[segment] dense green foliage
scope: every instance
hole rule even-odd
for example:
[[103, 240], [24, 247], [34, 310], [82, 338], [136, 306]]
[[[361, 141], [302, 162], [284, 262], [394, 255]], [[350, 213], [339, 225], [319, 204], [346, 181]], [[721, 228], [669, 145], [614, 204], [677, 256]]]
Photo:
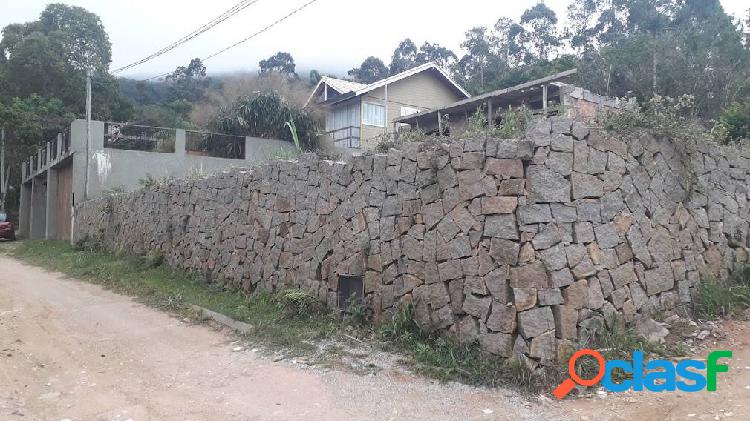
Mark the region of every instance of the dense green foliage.
[[[597, 93], [623, 97], [636, 97], [642, 105], [655, 96], [676, 98], [686, 95], [693, 97], [692, 116], [706, 120], [717, 119], [725, 108], [732, 106], [732, 111], [723, 120], [740, 128], [748, 113], [742, 106], [750, 96], [750, 14], [743, 30], [741, 23], [726, 14], [718, 0], [569, 0], [567, 27], [562, 28], [554, 11], [540, 2], [524, 12], [518, 22], [502, 16], [493, 27], [475, 27], [468, 30], [461, 45], [464, 53], [459, 59], [447, 49], [436, 56], [427, 54], [429, 42], [419, 49], [408, 37], [394, 50], [389, 68], [392, 75], [432, 59], [451, 70], [455, 78], [472, 93], [480, 93], [513, 85], [571, 68], [579, 69], [578, 84]], [[740, 129], [732, 131], [732, 138], [746, 137]]]
[[278, 52], [272, 56], [259, 62], [260, 73], [275, 72], [286, 75], [288, 77], [293, 78], [297, 78], [296, 67], [293, 57], [288, 52]]
[[735, 103], [724, 110], [720, 116], [719, 122], [719, 127], [724, 131], [727, 138], [731, 140], [735, 140], [750, 139], [750, 97], [742, 103]]
[[3, 29], [0, 44], [0, 102], [5, 103], [12, 98], [26, 98], [34, 94], [47, 98], [59, 99], [69, 111], [80, 115], [84, 112], [85, 98], [83, 94], [86, 70], [92, 69], [96, 77], [93, 87], [95, 102], [95, 117], [103, 119], [128, 117], [129, 107], [120, 94], [117, 82], [108, 72], [111, 56], [111, 46], [107, 35], [98, 17], [82, 8], [60, 4], [50, 4], [43, 11], [38, 20], [22, 24], [10, 24]]
[[227, 107], [222, 108], [210, 123], [211, 128], [218, 132], [246, 136], [281, 139], [294, 142], [294, 136], [285, 124], [293, 120], [296, 129], [296, 133], [303, 148], [310, 149], [316, 147], [319, 130], [317, 121], [306, 111], [291, 105], [275, 92], [267, 92], [241, 97]]
[[371, 56], [364, 60], [360, 67], [354, 68], [348, 71], [348, 75], [355, 80], [362, 83], [368, 84], [387, 77], [389, 73], [388, 69], [381, 59]]
[[[0, 124], [5, 128], [7, 162], [11, 169], [10, 178], [12, 187], [20, 183], [19, 162], [34, 152], [36, 146], [51, 139], [58, 132], [67, 127], [71, 119], [83, 116], [85, 107], [85, 76], [88, 69], [92, 70], [95, 76], [92, 86], [94, 101], [94, 117], [100, 119], [127, 118], [133, 110], [120, 93], [117, 81], [107, 73], [111, 57], [111, 46], [107, 35], [98, 17], [82, 8], [58, 4], [49, 4], [37, 20], [21, 24], [11, 24], [3, 28], [0, 43]], [[13, 190], [8, 198], [11, 213], [15, 208], [17, 199]]]

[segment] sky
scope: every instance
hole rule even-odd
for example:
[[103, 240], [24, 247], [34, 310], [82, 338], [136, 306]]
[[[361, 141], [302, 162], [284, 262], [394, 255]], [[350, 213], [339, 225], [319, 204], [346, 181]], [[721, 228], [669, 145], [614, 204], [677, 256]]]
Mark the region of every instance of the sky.
[[[538, 0], [462, 0], [454, 3], [436, 0], [318, 0], [295, 15], [260, 35], [205, 62], [209, 74], [257, 70], [259, 61], [279, 51], [291, 52], [299, 71], [317, 69], [323, 73], [343, 74], [372, 54], [388, 64], [393, 51], [402, 39], [409, 37], [419, 46], [426, 41], [446, 46], [458, 54], [465, 31], [475, 26], [491, 26], [502, 16], [518, 20], [524, 10], [536, 4]], [[112, 69], [131, 63], [156, 51], [196, 29], [236, 4], [240, 0], [214, 0], [210, 1], [184, 0], [70, 0], [65, 3], [82, 7], [98, 15], [110, 37], [113, 52]], [[195, 39], [162, 56], [124, 72], [123, 76], [139, 78], [168, 72], [196, 57], [203, 58], [252, 34], [310, 0], [259, 0], [252, 5]], [[0, 0], [0, 26], [35, 20], [49, 1], [29, 0]], [[746, 17], [748, 5], [746, 0], [720, 0], [726, 11], [737, 17]], [[560, 19], [564, 19], [568, 0], [546, 0], [546, 4], [555, 11]]]

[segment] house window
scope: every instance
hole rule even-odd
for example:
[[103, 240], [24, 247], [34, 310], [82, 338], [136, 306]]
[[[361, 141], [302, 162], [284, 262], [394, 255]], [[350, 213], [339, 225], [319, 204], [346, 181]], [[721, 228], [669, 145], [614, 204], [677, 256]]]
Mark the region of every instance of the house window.
[[400, 111], [400, 116], [402, 117], [418, 113], [422, 110], [418, 108], [406, 106], [401, 106]]
[[373, 103], [363, 102], [363, 124], [381, 127], [385, 127], [385, 106]]

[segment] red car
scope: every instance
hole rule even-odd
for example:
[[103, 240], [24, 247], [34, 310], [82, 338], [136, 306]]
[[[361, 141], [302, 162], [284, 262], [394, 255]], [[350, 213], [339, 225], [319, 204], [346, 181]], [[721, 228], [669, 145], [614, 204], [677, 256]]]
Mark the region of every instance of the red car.
[[17, 240], [16, 239], [15, 232], [15, 228], [12, 222], [8, 219], [8, 215], [4, 212], [0, 212], [0, 239], [5, 239], [13, 241]]

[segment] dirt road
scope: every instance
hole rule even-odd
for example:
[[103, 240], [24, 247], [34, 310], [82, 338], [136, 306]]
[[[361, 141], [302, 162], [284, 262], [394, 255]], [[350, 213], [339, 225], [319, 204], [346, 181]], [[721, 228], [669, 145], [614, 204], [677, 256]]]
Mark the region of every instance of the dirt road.
[[410, 376], [382, 374], [372, 377], [343, 372], [296, 368], [285, 361], [275, 363], [248, 350], [235, 352], [232, 336], [205, 326], [192, 325], [90, 284], [65, 278], [0, 255], [0, 420], [244, 420], [292, 420], [484, 419], [509, 418], [543, 419], [540, 414], [524, 406], [524, 400], [506, 392], [488, 391], [460, 386], [443, 386]]
[[477, 389], [454, 384], [442, 385], [421, 378], [384, 371], [373, 377], [346, 372], [299, 368], [285, 361], [273, 362], [246, 348], [237, 352], [232, 336], [205, 326], [189, 324], [88, 283], [73, 280], [0, 256], [0, 420], [338, 420], [398, 420], [421, 419], [437, 420], [544, 419], [713, 419], [723, 408], [737, 419], [750, 419], [750, 368], [749, 326], [736, 325], [741, 341], [728, 349], [737, 349], [730, 373], [718, 385], [722, 393], [700, 399], [678, 395], [644, 396], [621, 395], [561, 402], [544, 401], [532, 403], [509, 391]]

